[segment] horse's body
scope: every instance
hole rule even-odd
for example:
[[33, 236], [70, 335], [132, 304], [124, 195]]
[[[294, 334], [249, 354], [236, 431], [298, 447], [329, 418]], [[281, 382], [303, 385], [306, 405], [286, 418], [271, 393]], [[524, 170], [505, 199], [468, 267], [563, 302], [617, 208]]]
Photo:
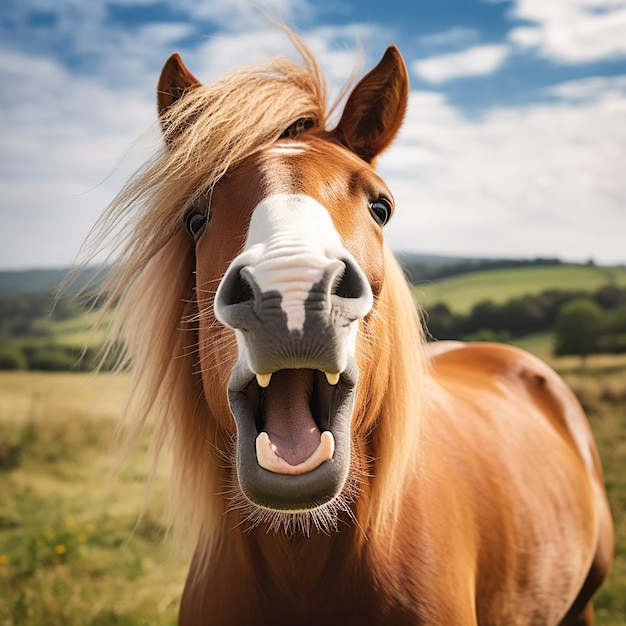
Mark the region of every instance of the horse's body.
[[613, 535], [599, 460], [587, 421], [574, 395], [551, 369], [525, 352], [501, 345], [424, 344], [415, 304], [398, 265], [384, 243], [381, 228], [394, 208], [391, 194], [371, 164], [395, 136], [404, 114], [408, 91], [406, 71], [398, 51], [391, 47], [379, 65], [353, 89], [336, 129], [324, 130], [323, 95], [313, 60], [299, 43], [308, 66], [304, 69], [287, 62], [242, 74], [213, 88], [202, 87], [174, 55], [165, 66], [159, 85], [159, 112], [167, 144], [163, 159], [121, 196], [114, 217], [143, 198], [149, 200], [113, 281], [112, 302], [131, 283], [120, 308], [146, 416], [151, 407], [161, 416], [161, 437], [173, 438], [180, 512], [198, 530], [198, 543], [181, 604], [180, 624], [366, 624], [371, 625], [592, 624], [592, 597], [610, 567]]
[[[311, 537], [269, 534], [261, 527], [249, 533], [226, 531], [237, 524], [237, 513], [224, 522], [223, 548], [208, 571], [191, 570], [189, 585], [183, 600], [182, 624], [366, 624], [370, 625], [457, 624], [592, 624], [591, 594], [601, 583], [611, 558], [611, 524], [603, 491], [601, 471], [588, 425], [571, 392], [549, 368], [530, 355], [502, 345], [438, 345], [432, 363], [426, 431], [418, 462], [425, 472], [414, 477], [400, 506], [395, 550], [381, 555], [364, 542], [359, 527], [348, 520], [338, 533]], [[572, 605], [571, 617], [561, 621]]]

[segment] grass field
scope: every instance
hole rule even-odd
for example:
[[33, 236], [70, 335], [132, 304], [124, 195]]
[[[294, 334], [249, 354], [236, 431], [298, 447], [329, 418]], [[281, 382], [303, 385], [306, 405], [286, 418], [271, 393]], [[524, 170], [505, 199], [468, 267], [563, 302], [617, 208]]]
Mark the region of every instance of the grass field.
[[[143, 505], [147, 471], [147, 441], [143, 441], [117, 478], [111, 481], [118, 453], [113, 450], [115, 425], [122, 403], [126, 379], [80, 374], [48, 374], [34, 373], [0, 373], [0, 460], [5, 466], [0, 472], [0, 625], [5, 626], [146, 626], [175, 624], [179, 598], [186, 570], [186, 555], [175, 558], [163, 540], [165, 529], [163, 509], [167, 464], [159, 468], [152, 503], [140, 521], [137, 516]], [[7, 449], [20, 452], [19, 466]]]
[[565, 265], [544, 267], [534, 267], [481, 271], [440, 280], [435, 283], [421, 283], [414, 286], [416, 296], [421, 305], [427, 309], [438, 303], [445, 303], [451, 311], [461, 314], [468, 314], [476, 303], [489, 300], [500, 305], [515, 297], [526, 295], [535, 295], [550, 289], [565, 290], [584, 290], [592, 292], [606, 285], [626, 287], [626, 268], [612, 267]]
[[[189, 553], [172, 555], [165, 534], [165, 519], [162, 507], [168, 470], [167, 461], [159, 468], [153, 497], [141, 521], [136, 520], [144, 500], [148, 442], [144, 439], [119, 476], [106, 488], [116, 460], [113, 435], [126, 384], [125, 378], [77, 374], [0, 373], [0, 517], [0, 626], [174, 626]], [[601, 449], [617, 532], [617, 555], [611, 577], [597, 597], [597, 624], [601, 626], [624, 626], [626, 611], [626, 384], [626, 358], [592, 356], [583, 371], [578, 357], [552, 361], [577, 391], [588, 410]], [[544, 339], [534, 338], [535, 349], [547, 352]]]

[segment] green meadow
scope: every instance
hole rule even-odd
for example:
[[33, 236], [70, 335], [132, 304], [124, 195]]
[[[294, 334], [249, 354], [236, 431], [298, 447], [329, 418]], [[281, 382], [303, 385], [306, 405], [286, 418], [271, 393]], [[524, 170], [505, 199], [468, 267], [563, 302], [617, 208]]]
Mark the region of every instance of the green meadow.
[[503, 304], [513, 298], [528, 295], [537, 295], [544, 291], [551, 290], [592, 292], [606, 285], [626, 287], [626, 267], [613, 267], [570, 265], [556, 265], [547, 267], [526, 267], [498, 270], [488, 270], [455, 276], [432, 282], [423, 282], [413, 286], [416, 296], [421, 305], [427, 309], [439, 303], [445, 303], [452, 312], [463, 314], [469, 313], [475, 304], [489, 300], [497, 304]]
[[151, 501], [145, 505], [146, 480], [149, 470], [148, 439], [143, 440], [120, 471], [116, 472], [119, 453], [115, 433], [126, 387], [126, 377], [74, 373], [1, 372], [0, 377], [0, 557], [0, 625], [5, 626], [126, 626], [175, 624], [188, 552], [174, 554], [165, 538], [167, 529], [164, 507], [168, 462], [159, 467]]
[[91, 330], [96, 326], [100, 316], [99, 311], [87, 311], [78, 315], [63, 319], [43, 318], [37, 319], [27, 337], [21, 340], [17, 338], [16, 343], [19, 345], [27, 343], [31, 345], [46, 345], [52, 342], [56, 345], [68, 346], [79, 350], [85, 347], [85, 345], [98, 346], [102, 344], [106, 336], [110, 315], [105, 316], [102, 323], [97, 330]]

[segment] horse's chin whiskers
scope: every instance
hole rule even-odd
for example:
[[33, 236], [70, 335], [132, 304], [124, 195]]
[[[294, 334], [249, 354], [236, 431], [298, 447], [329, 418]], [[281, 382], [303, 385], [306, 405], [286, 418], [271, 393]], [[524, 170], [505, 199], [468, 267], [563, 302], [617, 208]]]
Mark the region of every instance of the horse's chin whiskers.
[[352, 509], [352, 505], [361, 489], [359, 485], [362, 481], [351, 473], [342, 492], [329, 502], [318, 507], [305, 512], [290, 513], [262, 508], [249, 501], [240, 490], [237, 480], [231, 476], [221, 494], [230, 503], [225, 513], [235, 513], [239, 518], [235, 528], [242, 528], [244, 532], [249, 534], [256, 528], [262, 525], [266, 528], [265, 532], [271, 534], [283, 533], [289, 537], [298, 534], [310, 537], [312, 530], [328, 535], [338, 532], [342, 513], [347, 515], [350, 520], [365, 534]]

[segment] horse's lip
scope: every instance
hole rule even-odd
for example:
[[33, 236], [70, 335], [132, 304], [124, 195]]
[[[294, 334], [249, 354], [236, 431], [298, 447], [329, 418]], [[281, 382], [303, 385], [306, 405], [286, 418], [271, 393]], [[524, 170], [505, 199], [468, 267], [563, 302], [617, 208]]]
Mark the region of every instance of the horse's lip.
[[350, 427], [358, 378], [358, 367], [355, 361], [349, 358], [347, 366], [341, 374], [339, 382], [336, 386], [334, 405], [336, 410], [327, 428], [332, 433], [335, 443], [333, 458], [324, 461], [316, 468], [301, 474], [292, 475], [271, 472], [258, 465], [256, 454], [256, 440], [258, 433], [255, 416], [247, 397], [246, 389], [256, 375], [245, 363], [239, 363], [233, 368], [228, 387], [229, 404], [237, 427], [237, 477], [242, 491], [250, 501], [264, 508], [289, 512], [308, 510], [318, 507], [334, 499], [343, 489], [348, 476], [350, 464]]

